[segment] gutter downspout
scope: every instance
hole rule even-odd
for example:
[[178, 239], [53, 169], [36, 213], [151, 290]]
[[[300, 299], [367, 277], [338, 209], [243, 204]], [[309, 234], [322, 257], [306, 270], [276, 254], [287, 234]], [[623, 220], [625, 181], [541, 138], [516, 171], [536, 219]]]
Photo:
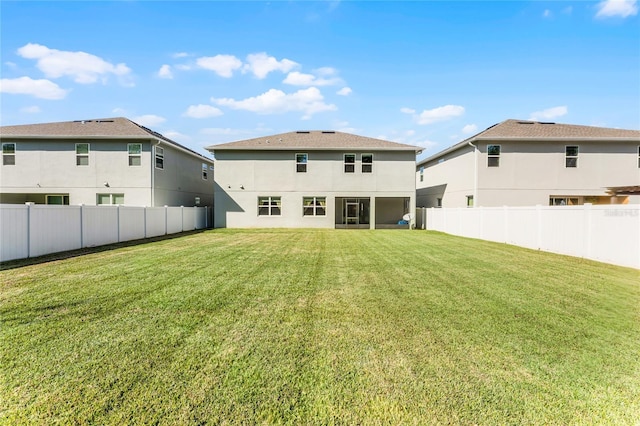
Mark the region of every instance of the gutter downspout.
[[476, 208], [478, 201], [478, 150], [477, 146], [472, 144], [471, 142], [467, 142], [468, 145], [474, 148], [474, 175], [473, 198], [473, 208]]
[[152, 170], [151, 177], [151, 207], [155, 207], [155, 160], [156, 156], [155, 151], [155, 147], [159, 146], [161, 142], [162, 141], [158, 139], [155, 144], [152, 144], [151, 155], [151, 166]]

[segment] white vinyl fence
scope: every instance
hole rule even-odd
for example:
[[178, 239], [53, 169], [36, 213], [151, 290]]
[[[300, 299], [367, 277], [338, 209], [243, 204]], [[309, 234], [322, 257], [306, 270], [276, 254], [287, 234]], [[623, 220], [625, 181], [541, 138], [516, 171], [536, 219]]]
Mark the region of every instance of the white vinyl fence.
[[0, 204], [0, 261], [6, 261], [89, 247], [97, 246], [206, 228], [208, 215], [207, 207], [140, 207], [118, 206], [67, 206], [26, 204], [20, 205]]
[[640, 205], [593, 205], [588, 204], [579, 206], [551, 206], [476, 208], [440, 208], [418, 209], [416, 217], [418, 228], [445, 232], [450, 234], [504, 243], [551, 252], [590, 259], [608, 263], [640, 269]]

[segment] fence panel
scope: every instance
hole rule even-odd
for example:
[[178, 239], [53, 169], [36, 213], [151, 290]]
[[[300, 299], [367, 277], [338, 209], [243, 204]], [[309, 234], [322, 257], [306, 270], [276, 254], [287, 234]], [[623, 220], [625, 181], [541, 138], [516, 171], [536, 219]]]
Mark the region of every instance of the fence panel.
[[640, 269], [640, 205], [603, 205], [593, 206], [588, 204], [583, 206], [552, 206], [485, 208], [462, 209], [458, 208], [431, 208], [427, 210], [426, 229], [439, 231], [462, 236], [506, 243], [524, 247], [591, 259]]
[[118, 206], [83, 206], [82, 211], [82, 221], [83, 247], [92, 247], [116, 243], [119, 241]]
[[145, 223], [145, 207], [135, 207], [119, 206], [119, 241], [128, 241], [145, 238], [146, 234], [145, 233], [146, 228]]
[[28, 206], [24, 205], [0, 205], [0, 231], [1, 235], [0, 242], [0, 261], [6, 261], [28, 257], [29, 253], [29, 229], [28, 225], [29, 221], [29, 215]]
[[167, 213], [166, 208], [162, 207], [150, 207], [145, 209], [146, 234], [145, 237], [150, 238], [165, 235], [166, 233], [166, 217]]
[[29, 207], [30, 213], [30, 222], [29, 243], [30, 251], [29, 256], [34, 257], [46, 254], [71, 250], [82, 248], [81, 217], [81, 206], [33, 205]]
[[0, 262], [77, 249], [165, 235], [169, 233], [178, 233], [186, 230], [205, 229], [207, 224], [207, 208], [203, 207], [184, 208], [180, 207], [159, 207], [87, 206], [17, 205], [2, 204], [0, 208], [0, 230], [2, 234], [0, 249]]
[[182, 232], [183, 228], [183, 224], [182, 213], [183, 207], [167, 207], [167, 214], [166, 218], [167, 222], [166, 229], [166, 233], [170, 234]]

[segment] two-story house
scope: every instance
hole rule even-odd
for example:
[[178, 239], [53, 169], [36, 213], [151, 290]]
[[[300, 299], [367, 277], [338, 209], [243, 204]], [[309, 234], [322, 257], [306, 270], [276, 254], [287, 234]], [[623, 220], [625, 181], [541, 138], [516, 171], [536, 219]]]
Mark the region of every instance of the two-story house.
[[21, 204], [27, 202], [39, 204], [83, 204], [90, 205], [113, 204], [139, 206], [213, 206], [213, 161], [145, 127], [125, 118], [99, 119], [24, 125], [0, 126], [0, 140], [2, 147], [2, 163], [0, 170], [0, 202], [7, 204]]
[[251, 227], [380, 228], [410, 227], [402, 222], [406, 214], [415, 211], [415, 158], [420, 149], [414, 146], [334, 131], [297, 131], [210, 146], [206, 148], [216, 156], [214, 227], [242, 228]]
[[538, 205], [622, 204], [640, 202], [640, 131], [510, 119], [495, 125], [418, 163], [416, 171], [417, 207], [527, 206]]

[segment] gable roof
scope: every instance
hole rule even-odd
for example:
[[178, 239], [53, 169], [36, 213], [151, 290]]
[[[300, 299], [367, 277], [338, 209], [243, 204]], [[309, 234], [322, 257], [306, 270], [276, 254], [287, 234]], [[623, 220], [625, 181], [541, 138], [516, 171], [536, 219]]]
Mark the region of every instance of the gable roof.
[[472, 143], [480, 141], [538, 141], [542, 142], [547, 141], [585, 142], [590, 141], [633, 141], [640, 142], [640, 130], [631, 130], [567, 124], [561, 124], [550, 122], [541, 122], [525, 120], [509, 119], [491, 126], [483, 131], [464, 140], [419, 162], [418, 165], [422, 165], [446, 154], [455, 151]]
[[189, 153], [210, 161], [212, 160], [148, 128], [123, 117], [109, 118], [33, 124], [0, 126], [0, 137], [10, 139], [152, 139], [158, 139]]
[[384, 140], [335, 131], [295, 131], [275, 135], [244, 140], [208, 146], [206, 149], [212, 152], [221, 151], [246, 150], [341, 150], [404, 151], [413, 151], [417, 153], [422, 152], [421, 148], [411, 145], [397, 143]]

